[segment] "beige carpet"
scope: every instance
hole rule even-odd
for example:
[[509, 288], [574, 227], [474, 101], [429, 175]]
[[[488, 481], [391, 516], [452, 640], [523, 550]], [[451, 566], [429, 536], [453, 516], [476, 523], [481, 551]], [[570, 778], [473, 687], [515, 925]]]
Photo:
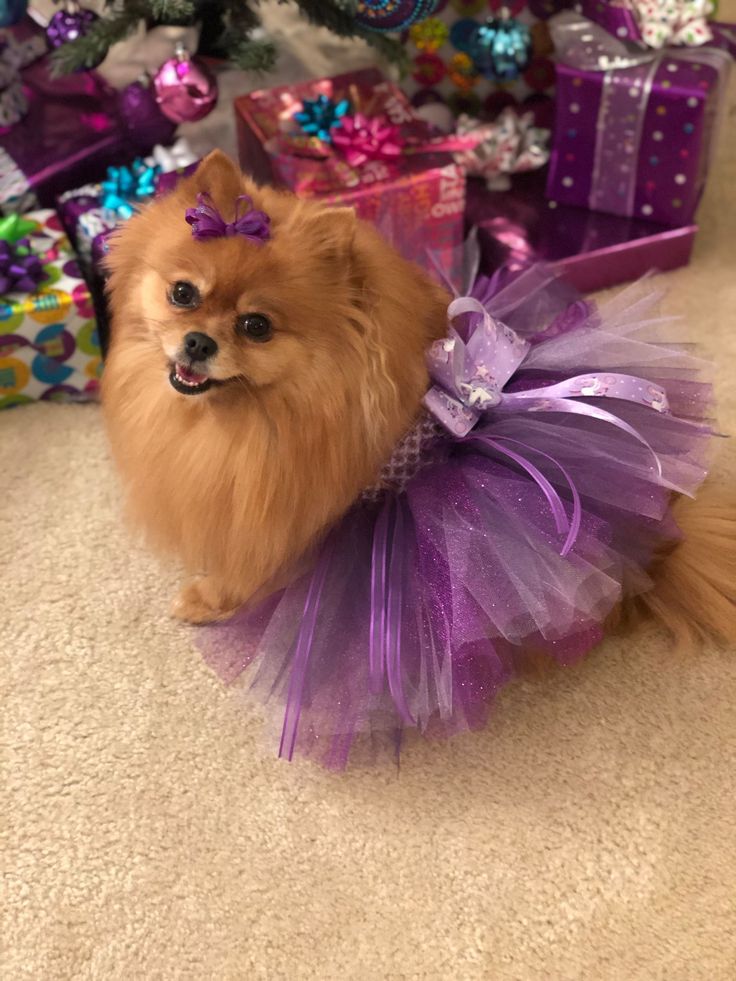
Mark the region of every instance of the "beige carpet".
[[[166, 618], [175, 577], [132, 544], [119, 519], [120, 502], [97, 407], [36, 406], [0, 412], [0, 559], [2, 563], [2, 830], [4, 839], [0, 974], [3, 980], [138, 979], [445, 979], [631, 981], [730, 981], [736, 977], [736, 651], [678, 660], [652, 629], [630, 645], [609, 641], [579, 669], [508, 689], [488, 730], [439, 746], [410, 741], [399, 774], [389, 766], [330, 775], [311, 765], [278, 763], [262, 737], [259, 716], [218, 683], [201, 662], [190, 631]], [[736, 432], [736, 264], [736, 134], [732, 115], [702, 210], [702, 230], [692, 266], [668, 277], [667, 310], [686, 314], [690, 331], [716, 359], [723, 428]], [[736, 453], [725, 441], [718, 473], [733, 482]]]

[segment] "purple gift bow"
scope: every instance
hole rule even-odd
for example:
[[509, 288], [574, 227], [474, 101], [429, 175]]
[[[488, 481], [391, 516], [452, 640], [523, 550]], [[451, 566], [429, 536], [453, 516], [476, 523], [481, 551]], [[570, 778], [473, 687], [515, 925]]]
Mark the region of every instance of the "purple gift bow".
[[[604, 73], [597, 124], [593, 172], [588, 200], [590, 209], [621, 213], [622, 203], [626, 214], [633, 212], [637, 173], [645, 113], [655, 76], [664, 59], [693, 62], [710, 66], [721, 76], [715, 120], [705, 155], [705, 165], [713, 153], [713, 143], [726, 108], [725, 91], [731, 59], [729, 53], [716, 48], [700, 47], [696, 49], [668, 48], [660, 50], [644, 49], [616, 38], [599, 25], [572, 11], [563, 11], [548, 20], [557, 59], [573, 68]], [[550, 171], [554, 173], [558, 164], [558, 150], [553, 147]], [[633, 127], [626, 121], [633, 116]]]
[[[197, 207], [186, 209], [185, 219], [192, 227], [192, 236], [199, 241], [223, 237], [242, 236], [261, 244], [270, 238], [269, 224], [271, 219], [264, 212], [253, 209], [251, 197], [244, 195], [237, 196], [235, 203], [235, 214], [232, 222], [226, 222], [208, 193], [204, 192], [197, 195]], [[241, 204], [244, 209], [241, 214]]]
[[615, 398], [645, 406], [661, 413], [669, 412], [666, 393], [660, 386], [636, 376], [612, 372], [593, 372], [572, 377], [558, 383], [518, 392], [505, 392], [504, 387], [522, 365], [532, 345], [488, 313], [483, 304], [473, 297], [459, 297], [450, 304], [447, 312], [450, 321], [464, 314], [481, 315], [481, 321], [471, 329], [466, 343], [451, 325], [448, 337], [433, 344], [427, 358], [430, 375], [434, 383], [424, 398], [424, 405], [456, 439], [480, 442], [517, 463], [538, 484], [549, 504], [559, 533], [568, 533], [560, 554], [567, 555], [574, 545], [580, 527], [581, 511], [579, 495], [569, 476], [558, 462], [548, 457], [563, 473], [573, 496], [573, 520], [569, 521], [561, 499], [549, 481], [532, 462], [504, 445], [516, 441], [472, 433], [474, 427], [487, 411], [550, 411], [581, 415], [613, 425], [629, 434], [649, 450], [656, 466], [658, 478], [662, 480], [661, 461], [649, 443], [636, 429], [614, 414], [597, 406], [574, 401], [579, 398]]

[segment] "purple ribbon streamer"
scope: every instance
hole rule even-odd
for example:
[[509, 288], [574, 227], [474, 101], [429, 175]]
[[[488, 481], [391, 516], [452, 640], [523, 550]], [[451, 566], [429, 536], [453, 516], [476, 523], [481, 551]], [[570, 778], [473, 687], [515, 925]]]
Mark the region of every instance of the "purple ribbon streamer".
[[371, 565], [371, 610], [369, 630], [369, 676], [371, 691], [379, 695], [383, 689], [385, 677], [396, 708], [404, 722], [411, 725], [415, 724], [403, 687], [401, 656], [401, 641], [403, 597], [404, 519], [400, 504], [393, 496], [388, 496], [384, 502], [374, 529]]
[[294, 649], [294, 655], [287, 696], [287, 700], [278, 756], [291, 761], [293, 757], [303, 701], [305, 682], [322, 595], [333, 549], [332, 542], [328, 541], [321, 550], [319, 559], [311, 577]]
[[662, 480], [661, 462], [650, 443], [629, 423], [600, 406], [575, 400], [581, 398], [613, 398], [647, 407], [662, 414], [670, 411], [663, 387], [639, 377], [616, 372], [593, 372], [568, 378], [561, 382], [523, 391], [507, 392], [503, 389], [522, 366], [532, 345], [487, 312], [483, 303], [470, 296], [455, 299], [448, 308], [449, 321], [467, 314], [480, 315], [480, 321], [469, 327], [465, 341], [451, 325], [448, 337], [433, 344], [428, 355], [429, 373], [434, 383], [423, 399], [425, 406], [452, 435], [460, 439], [470, 436], [512, 460], [536, 482], [547, 498], [559, 532], [568, 531], [568, 536], [560, 554], [567, 555], [574, 544], [580, 525], [579, 495], [567, 473], [553, 457], [546, 457], [561, 470], [567, 481], [573, 497], [573, 520], [570, 524], [559, 496], [543, 473], [530, 460], [502, 444], [513, 440], [472, 435], [473, 428], [487, 412], [555, 412], [581, 415], [615, 426], [633, 437], [651, 453], [658, 476]]

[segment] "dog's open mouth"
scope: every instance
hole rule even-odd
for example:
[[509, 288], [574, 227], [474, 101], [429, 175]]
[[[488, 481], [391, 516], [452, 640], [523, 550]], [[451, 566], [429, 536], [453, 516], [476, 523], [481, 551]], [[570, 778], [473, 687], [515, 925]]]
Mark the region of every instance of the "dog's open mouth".
[[198, 373], [181, 363], [177, 362], [170, 369], [169, 380], [172, 386], [177, 392], [187, 395], [195, 395], [203, 393], [218, 382], [206, 374]]

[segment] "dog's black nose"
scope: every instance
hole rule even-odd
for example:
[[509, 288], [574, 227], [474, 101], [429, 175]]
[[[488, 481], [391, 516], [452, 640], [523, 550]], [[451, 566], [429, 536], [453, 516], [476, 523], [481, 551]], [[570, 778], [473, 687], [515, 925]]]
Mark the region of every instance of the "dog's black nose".
[[190, 332], [185, 335], [184, 342], [184, 348], [188, 356], [193, 360], [205, 360], [211, 357], [216, 353], [218, 348], [215, 340], [208, 335], [201, 332]]

